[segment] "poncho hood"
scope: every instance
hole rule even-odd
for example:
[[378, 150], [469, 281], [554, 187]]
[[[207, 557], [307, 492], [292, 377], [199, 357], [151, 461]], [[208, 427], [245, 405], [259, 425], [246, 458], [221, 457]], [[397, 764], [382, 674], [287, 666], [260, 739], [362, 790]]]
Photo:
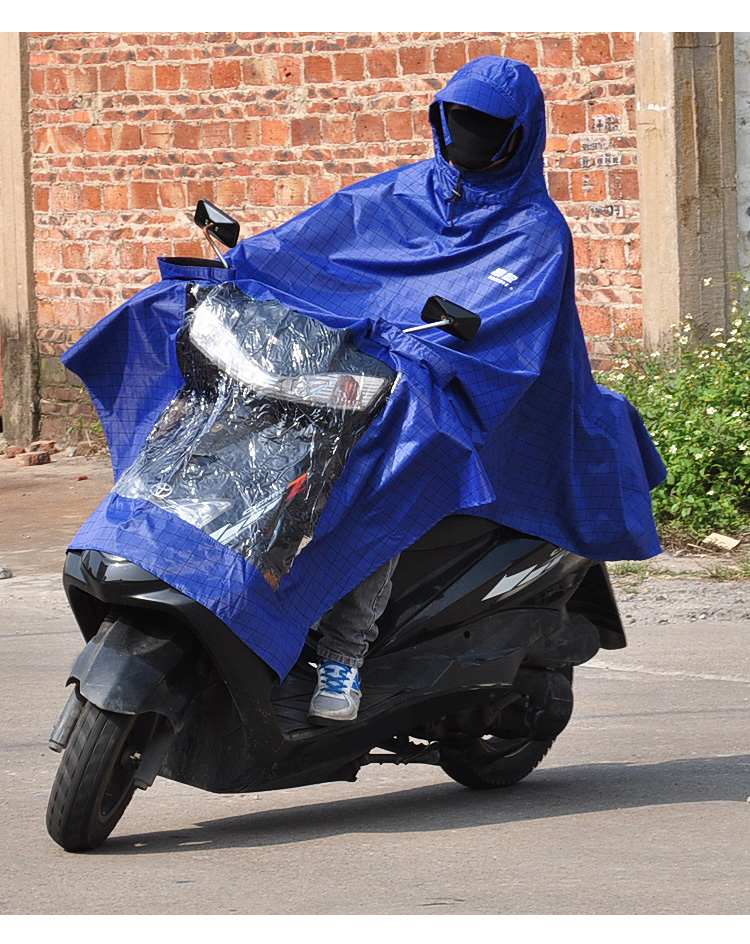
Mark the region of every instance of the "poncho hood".
[[[467, 200], [483, 203], [513, 203], [524, 195], [546, 191], [543, 167], [543, 155], [546, 143], [546, 124], [544, 99], [540, 84], [532, 71], [525, 63], [486, 55], [470, 62], [456, 73], [443, 90], [437, 92], [429, 113], [434, 139], [436, 172], [442, 190], [451, 193], [460, 182]], [[488, 172], [459, 171], [446, 160], [441, 147], [441, 130], [444, 137], [447, 129], [444, 107], [446, 103], [461, 104], [501, 119], [514, 119], [513, 129], [520, 128], [522, 132], [520, 145], [507, 165], [500, 170]]]

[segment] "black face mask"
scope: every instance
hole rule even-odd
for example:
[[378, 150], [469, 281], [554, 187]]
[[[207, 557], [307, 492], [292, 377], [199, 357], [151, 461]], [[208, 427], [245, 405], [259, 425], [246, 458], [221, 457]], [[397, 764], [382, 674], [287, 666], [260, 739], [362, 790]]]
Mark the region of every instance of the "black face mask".
[[440, 137], [443, 142], [445, 155], [452, 164], [460, 170], [477, 171], [488, 167], [502, 150], [515, 124], [515, 118], [501, 119], [471, 108], [454, 108], [450, 103], [445, 106], [448, 127], [452, 140], [450, 144], [446, 144], [440, 127]]

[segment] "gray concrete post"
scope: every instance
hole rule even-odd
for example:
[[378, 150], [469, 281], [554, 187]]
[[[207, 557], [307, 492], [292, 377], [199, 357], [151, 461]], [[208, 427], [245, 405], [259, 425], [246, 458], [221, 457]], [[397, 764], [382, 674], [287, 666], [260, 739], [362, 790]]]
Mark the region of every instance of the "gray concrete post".
[[30, 179], [30, 141], [28, 115], [28, 60], [24, 33], [0, 33], [0, 123], [0, 218], [3, 223], [3, 236], [0, 242], [0, 354], [2, 358], [3, 408], [3, 430], [7, 441], [25, 443], [38, 438], [38, 350], [36, 332], [36, 299], [33, 254], [33, 214]]

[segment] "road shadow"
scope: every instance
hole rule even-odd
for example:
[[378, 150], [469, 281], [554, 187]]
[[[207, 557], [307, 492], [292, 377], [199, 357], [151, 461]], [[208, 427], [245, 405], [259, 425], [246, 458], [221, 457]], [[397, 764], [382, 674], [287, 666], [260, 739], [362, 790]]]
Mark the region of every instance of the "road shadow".
[[714, 802], [744, 802], [750, 793], [750, 754], [673, 760], [652, 764], [609, 763], [541, 769], [515, 787], [473, 792], [451, 781], [404, 790], [382, 791], [369, 796], [309, 803], [205, 821], [187, 829], [114, 836], [94, 855], [138, 855], [182, 851], [194, 852], [198, 843], [205, 849], [271, 847], [350, 834], [402, 833], [468, 829], [484, 826], [653, 806]]

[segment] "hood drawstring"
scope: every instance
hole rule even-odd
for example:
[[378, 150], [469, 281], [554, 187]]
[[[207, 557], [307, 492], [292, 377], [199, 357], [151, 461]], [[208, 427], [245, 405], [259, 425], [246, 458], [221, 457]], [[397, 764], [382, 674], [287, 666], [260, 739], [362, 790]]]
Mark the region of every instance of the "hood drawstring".
[[450, 196], [446, 200], [445, 202], [450, 205], [450, 224], [454, 225], [454, 214], [456, 203], [463, 198], [464, 194], [463, 188], [461, 182], [461, 176], [460, 173]]

